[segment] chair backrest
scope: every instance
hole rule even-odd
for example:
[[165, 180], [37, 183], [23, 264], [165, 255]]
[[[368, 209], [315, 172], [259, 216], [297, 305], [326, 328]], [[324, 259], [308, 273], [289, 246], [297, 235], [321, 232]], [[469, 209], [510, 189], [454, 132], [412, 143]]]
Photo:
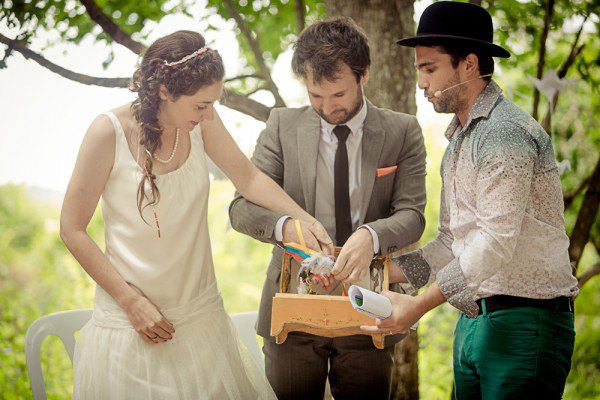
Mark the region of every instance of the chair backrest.
[[[40, 353], [42, 341], [49, 335], [55, 335], [60, 338], [72, 362], [75, 344], [75, 333], [82, 328], [92, 315], [92, 309], [73, 310], [54, 313], [42, 317], [33, 322], [28, 329], [25, 338], [25, 346], [26, 362], [34, 400], [46, 400], [45, 386], [42, 373]], [[240, 337], [248, 349], [255, 362], [264, 370], [264, 361], [262, 353], [258, 345], [255, 327], [258, 315], [257, 311], [239, 313], [230, 315]]]
[[46, 400], [45, 386], [42, 372], [40, 354], [41, 345], [44, 339], [49, 335], [55, 335], [60, 338], [72, 362], [75, 344], [75, 332], [81, 329], [86, 322], [92, 317], [92, 309], [85, 309], [81, 310], [73, 310], [54, 313], [42, 317], [33, 322], [28, 329], [25, 338], [25, 345], [26, 363], [34, 400]]
[[234, 324], [239, 335], [257, 364], [264, 370], [264, 360], [262, 352], [258, 345], [255, 327], [258, 315], [258, 312], [254, 311], [255, 312], [246, 312], [231, 314], [230, 316]]

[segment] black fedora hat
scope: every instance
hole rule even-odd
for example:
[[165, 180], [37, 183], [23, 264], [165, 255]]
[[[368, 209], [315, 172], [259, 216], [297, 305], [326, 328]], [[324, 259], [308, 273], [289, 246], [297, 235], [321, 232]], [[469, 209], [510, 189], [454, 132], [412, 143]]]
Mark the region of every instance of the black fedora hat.
[[414, 47], [419, 45], [430, 46], [440, 45], [470, 49], [482, 55], [507, 58], [511, 55], [506, 49], [492, 43], [493, 39], [493, 26], [490, 14], [483, 8], [475, 4], [449, 1], [439, 1], [428, 6], [424, 11], [420, 19], [416, 36], [401, 39], [396, 42], [405, 47]]

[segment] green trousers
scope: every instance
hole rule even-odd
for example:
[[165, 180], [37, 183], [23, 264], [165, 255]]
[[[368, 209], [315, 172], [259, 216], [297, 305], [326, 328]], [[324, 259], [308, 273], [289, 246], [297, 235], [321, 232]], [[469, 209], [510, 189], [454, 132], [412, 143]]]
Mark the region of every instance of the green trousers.
[[468, 318], [462, 313], [456, 326], [453, 347], [455, 398], [459, 400], [470, 399], [560, 399], [562, 395], [571, 364], [575, 338], [574, 323], [574, 313], [566, 311], [557, 311], [540, 308], [527, 307], [509, 308], [486, 313], [485, 298], [482, 302], [482, 314], [475, 318]]

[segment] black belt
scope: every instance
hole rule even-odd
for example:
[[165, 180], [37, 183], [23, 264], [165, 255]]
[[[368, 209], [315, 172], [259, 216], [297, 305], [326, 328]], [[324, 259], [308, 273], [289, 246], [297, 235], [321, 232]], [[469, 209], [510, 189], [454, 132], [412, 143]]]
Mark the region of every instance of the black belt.
[[[502, 309], [520, 307], [529, 307], [542, 308], [555, 311], [568, 311], [573, 312], [573, 298], [569, 297], [560, 297], [549, 299], [537, 299], [504, 295], [496, 295], [485, 298], [485, 304], [487, 313]], [[476, 301], [479, 307], [479, 315], [483, 314], [482, 303], [481, 305], [482, 299]]]

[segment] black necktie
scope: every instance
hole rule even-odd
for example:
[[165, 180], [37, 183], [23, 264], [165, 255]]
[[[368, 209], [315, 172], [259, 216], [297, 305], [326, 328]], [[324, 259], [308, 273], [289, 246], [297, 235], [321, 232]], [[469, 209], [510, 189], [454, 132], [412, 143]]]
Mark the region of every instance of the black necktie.
[[349, 184], [349, 175], [348, 156], [346, 144], [346, 140], [351, 130], [345, 125], [338, 125], [332, 130], [338, 139], [338, 145], [335, 156], [334, 169], [334, 187], [335, 209], [336, 231], [336, 246], [343, 246], [346, 241], [352, 233], [352, 225], [350, 207]]

